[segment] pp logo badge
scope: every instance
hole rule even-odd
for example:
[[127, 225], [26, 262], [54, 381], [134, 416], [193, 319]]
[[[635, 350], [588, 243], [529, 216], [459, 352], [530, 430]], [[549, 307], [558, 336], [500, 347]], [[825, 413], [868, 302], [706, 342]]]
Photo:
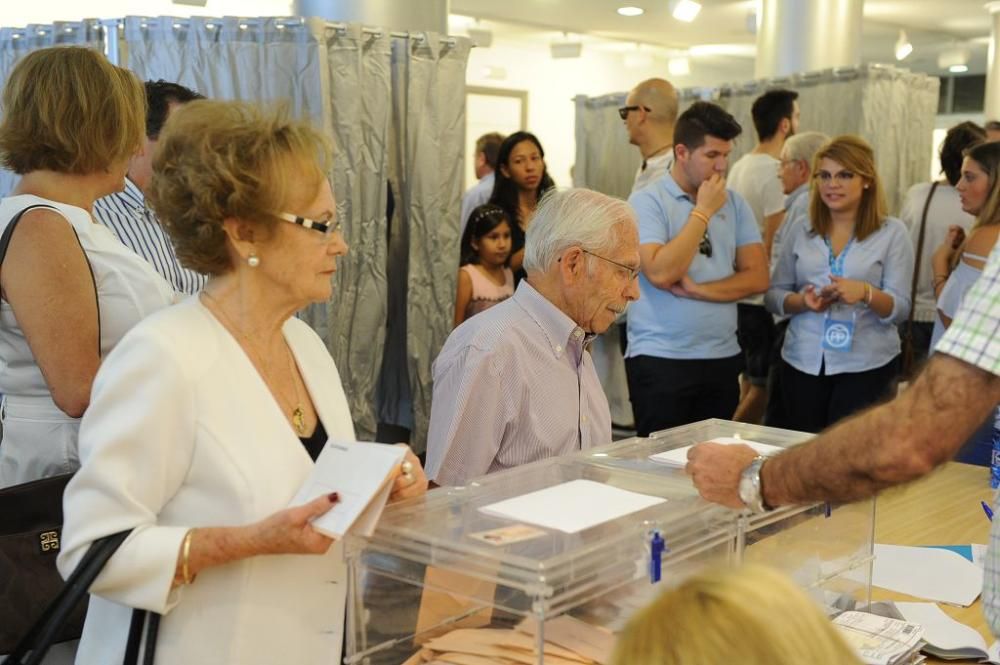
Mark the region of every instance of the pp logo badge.
[[842, 321], [827, 319], [825, 323], [822, 343], [822, 347], [826, 350], [844, 352], [850, 351], [853, 339], [854, 325], [852, 321]]

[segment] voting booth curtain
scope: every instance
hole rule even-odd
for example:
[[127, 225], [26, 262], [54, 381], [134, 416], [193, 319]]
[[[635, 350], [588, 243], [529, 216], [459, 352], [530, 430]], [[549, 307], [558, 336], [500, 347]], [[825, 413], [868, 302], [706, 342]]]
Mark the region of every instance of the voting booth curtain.
[[[756, 139], [750, 109], [754, 100], [767, 89], [781, 87], [798, 91], [801, 111], [800, 131], [817, 130], [829, 135], [858, 134], [874, 147], [878, 171], [884, 184], [890, 212], [895, 215], [908, 188], [929, 178], [934, 124], [938, 101], [939, 79], [885, 65], [870, 65], [864, 67], [832, 70], [711, 89], [688, 89], [679, 91], [681, 112], [698, 98], [716, 102], [728, 110], [744, 128], [731, 156], [731, 164], [755, 147]], [[577, 96], [576, 101], [576, 130], [577, 136], [575, 185], [597, 189], [616, 196], [626, 197], [631, 189], [631, 179], [640, 160], [636, 148], [628, 144], [622, 123], [615, 110], [624, 103], [625, 92], [592, 98]]]
[[[340, 220], [351, 251], [340, 262], [332, 298], [301, 313], [327, 343], [340, 372], [359, 438], [374, 439], [378, 422], [398, 424], [413, 430], [411, 440], [417, 452], [424, 450], [431, 395], [430, 367], [451, 328], [456, 274], [463, 157], [465, 72], [470, 44], [469, 39], [444, 37], [431, 33], [397, 35], [355, 24], [331, 24], [318, 19], [280, 18], [176, 19], [125, 18], [125, 64], [143, 78], [175, 80], [210, 97], [288, 104], [297, 116], [308, 118], [334, 138], [333, 182]], [[387, 217], [391, 183], [392, 217]]]

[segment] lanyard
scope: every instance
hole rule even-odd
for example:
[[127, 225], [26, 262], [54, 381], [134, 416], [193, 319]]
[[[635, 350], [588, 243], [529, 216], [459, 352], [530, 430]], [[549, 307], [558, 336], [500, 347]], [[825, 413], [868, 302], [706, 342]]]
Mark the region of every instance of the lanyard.
[[853, 233], [851, 237], [838, 256], [834, 256], [832, 245], [828, 237], [824, 236], [823, 239], [828, 249], [828, 260], [831, 273], [838, 277], [844, 277], [844, 266], [847, 255], [854, 241]]

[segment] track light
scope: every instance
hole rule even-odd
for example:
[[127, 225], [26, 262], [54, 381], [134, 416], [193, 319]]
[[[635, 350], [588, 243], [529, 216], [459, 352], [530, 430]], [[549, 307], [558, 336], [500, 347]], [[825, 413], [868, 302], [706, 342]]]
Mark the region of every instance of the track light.
[[899, 36], [895, 45], [895, 57], [898, 61], [902, 61], [912, 53], [913, 47], [907, 37], [905, 30], [899, 30]]
[[673, 17], [678, 20], [685, 22], [692, 22], [696, 18], [702, 7], [702, 5], [694, 0], [671, 0], [668, 5]]

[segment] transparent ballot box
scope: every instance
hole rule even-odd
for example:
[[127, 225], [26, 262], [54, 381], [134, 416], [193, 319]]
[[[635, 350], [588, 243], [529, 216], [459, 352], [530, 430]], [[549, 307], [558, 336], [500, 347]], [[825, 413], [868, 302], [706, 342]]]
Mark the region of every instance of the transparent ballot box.
[[349, 572], [347, 635], [344, 663], [371, 665], [419, 665], [440, 656], [440, 662], [505, 662], [573, 664], [603, 662], [617, 633], [636, 609], [706, 565], [754, 560], [782, 568], [827, 607], [845, 609], [868, 603], [874, 516], [874, 502], [835, 507], [819, 506], [784, 508], [757, 517], [702, 501], [684, 471], [649, 460], [651, 455], [718, 437], [734, 437], [787, 448], [810, 435], [712, 420], [539, 462], [478, 479], [465, 486], [435, 489], [424, 497], [388, 506], [371, 538], [348, 536], [345, 542]]

